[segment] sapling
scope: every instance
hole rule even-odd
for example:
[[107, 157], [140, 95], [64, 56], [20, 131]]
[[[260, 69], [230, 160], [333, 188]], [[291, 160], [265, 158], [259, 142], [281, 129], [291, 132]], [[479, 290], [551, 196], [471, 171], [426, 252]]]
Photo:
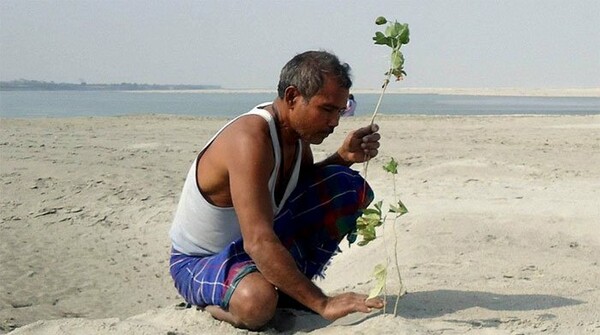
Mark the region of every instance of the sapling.
[[[404, 56], [400, 50], [401, 46], [409, 42], [409, 31], [408, 24], [404, 24], [396, 22], [389, 22], [385, 17], [381, 16], [375, 20], [376, 25], [383, 25], [387, 24], [385, 32], [377, 31], [373, 38], [375, 45], [385, 45], [391, 48], [389, 67], [385, 75], [380, 95], [371, 119], [371, 126], [374, 122], [376, 117], [383, 97], [392, 77], [397, 81], [402, 79], [406, 74], [403, 67], [404, 63]], [[401, 200], [397, 199], [395, 177], [397, 173], [398, 162], [391, 158], [390, 162], [382, 168], [393, 176], [394, 204], [389, 205], [388, 213], [395, 214], [392, 226], [394, 238], [394, 259], [396, 267], [399, 284], [399, 288], [394, 309], [394, 314], [396, 316], [399, 299], [405, 293], [401, 277], [397, 255], [397, 236], [395, 228], [397, 219], [408, 212]], [[362, 240], [358, 242], [358, 246], [364, 246], [376, 238], [376, 227], [380, 226], [386, 221], [387, 215], [383, 215], [382, 205], [383, 201], [379, 201], [371, 208], [365, 209], [362, 214], [357, 220], [357, 230], [356, 234], [361, 236]], [[368, 299], [378, 296], [384, 290], [387, 276], [387, 266], [379, 264], [374, 268], [374, 274], [376, 283], [370, 292]], [[364, 164], [363, 173], [366, 182], [369, 159]]]
[[[389, 66], [384, 79], [381, 92], [373, 113], [370, 124], [373, 124], [377, 115], [381, 102], [392, 77], [396, 77], [396, 81], [402, 80], [406, 73], [404, 70], [404, 57], [400, 49], [402, 45], [410, 43], [408, 24], [403, 24], [396, 22], [388, 22], [386, 18], [380, 15], [375, 21], [376, 25], [382, 25], [387, 24], [385, 31], [385, 33], [377, 31], [372, 39], [376, 45], [385, 45], [391, 48]], [[364, 165], [365, 180], [369, 161], [367, 160]]]

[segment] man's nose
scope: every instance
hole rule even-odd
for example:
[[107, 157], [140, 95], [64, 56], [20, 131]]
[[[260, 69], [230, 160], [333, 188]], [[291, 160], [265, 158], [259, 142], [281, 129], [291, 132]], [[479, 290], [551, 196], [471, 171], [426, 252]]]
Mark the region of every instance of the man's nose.
[[339, 121], [341, 116], [341, 113], [335, 113], [329, 120], [328, 124], [330, 127], [334, 127], [334, 128], [338, 126], [339, 125]]

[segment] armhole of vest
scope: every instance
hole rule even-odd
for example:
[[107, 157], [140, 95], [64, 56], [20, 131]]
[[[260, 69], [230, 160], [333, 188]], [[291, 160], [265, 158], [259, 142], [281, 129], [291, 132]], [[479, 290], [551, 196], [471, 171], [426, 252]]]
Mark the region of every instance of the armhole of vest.
[[275, 212], [279, 212], [278, 211], [280, 207], [277, 204], [275, 197], [275, 190], [278, 177], [279, 171], [281, 164], [280, 144], [279, 139], [274, 121], [272, 115], [263, 109], [256, 108], [249, 113], [261, 116], [267, 123], [272, 143], [272, 147], [274, 158], [274, 165], [273, 170], [269, 179], [269, 187], [271, 190], [271, 203]]
[[303, 146], [302, 141], [299, 139], [298, 144], [299, 151], [297, 157], [296, 155], [296, 160], [292, 175], [279, 205], [281, 205], [277, 209], [277, 215], [280, 209], [284, 207], [285, 203], [289, 200], [289, 197], [296, 187], [299, 179], [302, 162], [303, 152], [302, 154]]
[[273, 148], [273, 152], [275, 157], [275, 165], [274, 170], [277, 175], [281, 159], [280, 156], [280, 143], [275, 124], [272, 115], [266, 111], [262, 109], [255, 108], [255, 109], [246, 114], [252, 114], [260, 116], [266, 121], [268, 126]]
[[203, 194], [200, 187], [198, 177], [199, 161], [202, 156], [205, 152], [213, 143], [220, 134], [230, 125], [238, 119], [245, 115], [251, 114], [251, 111], [246, 113], [238, 116], [230, 120], [223, 125], [206, 143], [197, 155], [195, 161], [193, 165], [194, 171], [194, 177], [195, 185], [197, 190], [201, 196], [206, 202], [210, 204], [206, 199]]
[[198, 177], [199, 161], [201, 157], [204, 153], [206, 149], [213, 142], [211, 141], [205, 148], [200, 151], [196, 157], [195, 161], [193, 165], [194, 175], [194, 179], [196, 188], [201, 197], [206, 201], [200, 187]]
[[[198, 175], [199, 161], [203, 154], [222, 132], [226, 128], [235, 121], [240, 118], [247, 115], [256, 115], [262, 117], [266, 122], [269, 128], [270, 137], [272, 141], [275, 163], [273, 172], [269, 181], [273, 183], [272, 187], [275, 188], [281, 158], [279, 152], [279, 140], [273, 119], [270, 113], [257, 107], [252, 110], [236, 117], [225, 124], [205, 145], [195, 158], [194, 167], [194, 179], [196, 188], [202, 198], [209, 204], [210, 204], [202, 192], [199, 184]], [[272, 195], [272, 202], [274, 206], [275, 204], [274, 192]]]

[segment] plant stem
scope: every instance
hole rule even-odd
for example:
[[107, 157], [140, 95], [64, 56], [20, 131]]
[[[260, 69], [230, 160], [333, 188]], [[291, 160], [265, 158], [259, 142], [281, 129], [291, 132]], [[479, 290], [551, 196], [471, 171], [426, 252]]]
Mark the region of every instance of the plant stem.
[[379, 108], [383, 97], [387, 87], [390, 81], [391, 75], [391, 69], [390, 69], [382, 87], [382, 91], [379, 98], [377, 103], [373, 114], [371, 120], [370, 125], [372, 125], [373, 124]]
[[[384, 223], [382, 227], [382, 235], [385, 253], [386, 255], [386, 262], [385, 266], [387, 270], [389, 267], [390, 260], [388, 255], [389, 255], [387, 248], [386, 238], [385, 229], [385, 218], [384, 216], [383, 221]], [[383, 314], [386, 314], [386, 310], [385, 306], [387, 306], [387, 300], [388, 292], [387, 279], [384, 284], [383, 291], [384, 295], [383, 297], [384, 305]]]
[[[386, 79], [385, 77], [384, 83], [382, 87], [382, 90], [375, 108], [370, 122], [370, 126], [372, 126], [373, 125], [379, 109], [381, 102], [391, 78], [391, 66], [388, 72]], [[368, 165], [369, 165], [370, 157], [368, 157], [363, 165], [363, 173], [365, 181], [366, 181], [367, 177]]]
[[[397, 248], [398, 238], [396, 231], [396, 223], [398, 216], [395, 216], [393, 224], [394, 246], [394, 259], [398, 278], [399, 284], [398, 294], [395, 301], [394, 312], [394, 316], [397, 316], [397, 310], [399, 303], [400, 298], [403, 292], [403, 284], [399, 267], [398, 254]], [[397, 197], [396, 182], [395, 173], [393, 176], [393, 183], [394, 203], [398, 203]]]

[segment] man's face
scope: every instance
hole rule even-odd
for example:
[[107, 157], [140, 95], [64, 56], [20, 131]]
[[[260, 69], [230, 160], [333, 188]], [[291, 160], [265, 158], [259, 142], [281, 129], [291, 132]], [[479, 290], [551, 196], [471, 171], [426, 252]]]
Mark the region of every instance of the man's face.
[[346, 106], [349, 90], [339, 86], [335, 80], [327, 78], [324, 87], [315, 95], [308, 102], [300, 96], [294, 106], [293, 117], [292, 115], [294, 129], [304, 141], [313, 144], [318, 144], [322, 143], [324, 139], [332, 133], [339, 123], [340, 116]]

